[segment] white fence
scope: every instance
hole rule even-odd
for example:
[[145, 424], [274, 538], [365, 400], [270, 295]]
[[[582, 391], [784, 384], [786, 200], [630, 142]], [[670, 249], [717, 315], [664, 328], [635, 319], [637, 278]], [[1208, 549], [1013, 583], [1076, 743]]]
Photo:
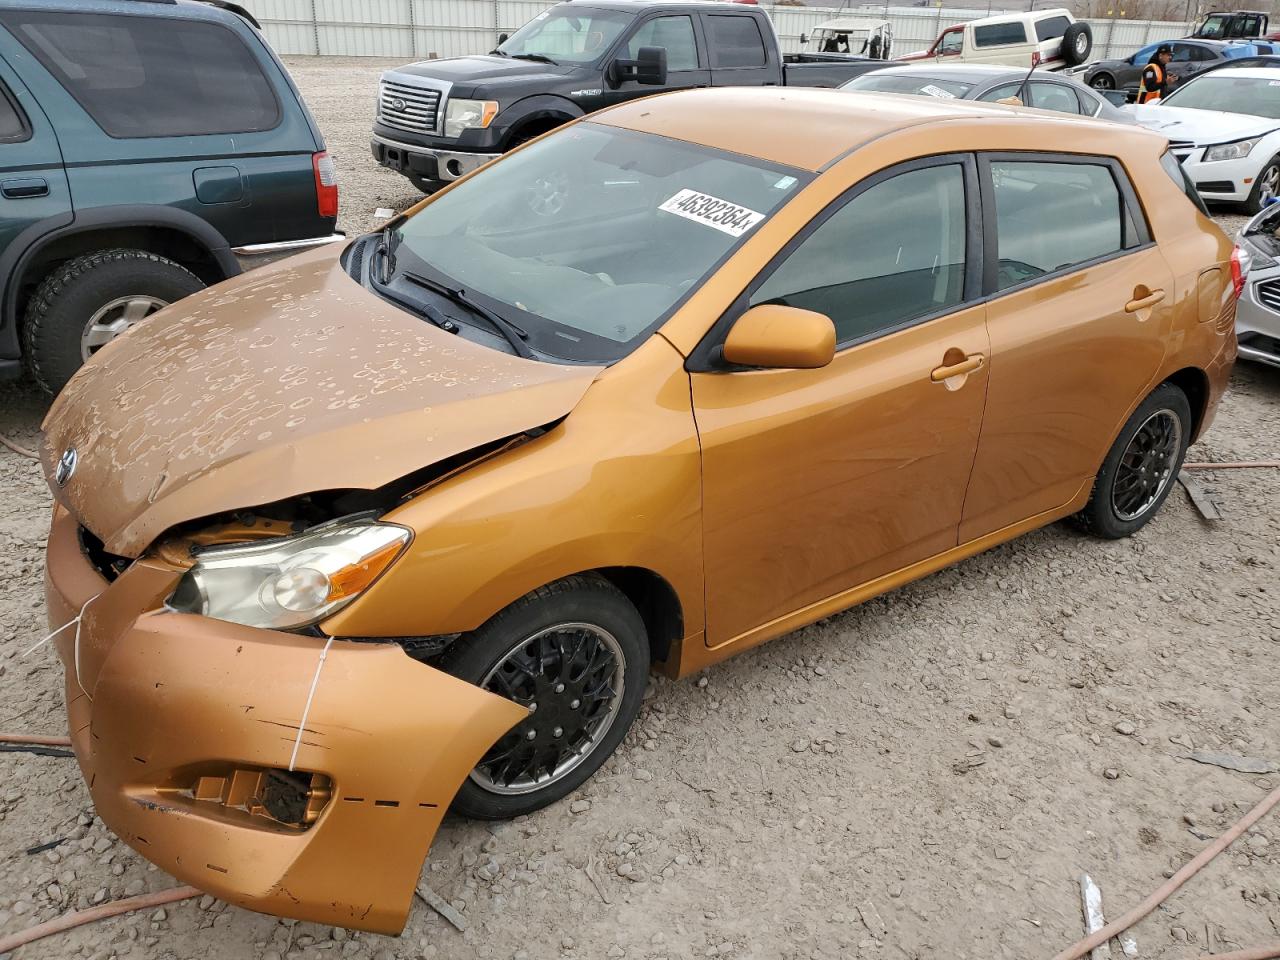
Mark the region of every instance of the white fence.
[[[513, 31], [553, 3], [548, 0], [249, 0], [248, 5], [261, 22], [268, 40], [280, 54], [387, 57], [408, 60], [465, 55], [492, 50], [500, 33]], [[987, 9], [947, 9], [935, 7], [863, 6], [855, 10], [848, 8], [775, 6], [765, 2], [786, 53], [800, 51], [799, 36], [834, 15], [882, 16], [893, 23], [895, 56], [928, 48], [943, 28], [988, 15]], [[1187, 22], [1090, 19], [1094, 34], [1094, 59], [1126, 56], [1149, 42], [1183, 36], [1189, 31]]]

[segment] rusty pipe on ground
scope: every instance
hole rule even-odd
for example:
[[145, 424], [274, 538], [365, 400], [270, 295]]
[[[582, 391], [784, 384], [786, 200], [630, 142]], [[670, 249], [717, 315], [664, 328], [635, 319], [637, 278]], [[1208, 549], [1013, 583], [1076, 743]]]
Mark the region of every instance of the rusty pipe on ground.
[[1182, 463], [1182, 469], [1200, 470], [1219, 469], [1247, 469], [1280, 468], [1280, 460], [1269, 460], [1267, 461], [1243, 461], [1221, 462], [1186, 462]]
[[0, 433], [0, 444], [6, 447], [21, 456], [35, 460], [39, 459], [38, 454], [33, 451], [19, 445], [4, 435]]
[[201, 891], [188, 885], [171, 889], [128, 898], [81, 911], [71, 911], [61, 916], [10, 935], [0, 938], [0, 956], [5, 955], [28, 943], [92, 922], [126, 913], [190, 899], [201, 895]]
[[0, 733], [0, 743], [7, 743], [31, 745], [61, 747], [71, 747], [70, 737], [64, 737], [41, 735], [22, 734]]
[[1275, 960], [1280, 957], [1280, 942], [1264, 946], [1246, 949], [1225, 954], [1203, 955], [1199, 960]]
[[[1280, 802], [1280, 786], [1270, 793], [1240, 820], [1184, 866], [1147, 898], [1121, 917], [1054, 956], [1053, 960], [1078, 960], [1094, 949], [1127, 930], [1154, 910]], [[1236, 960], [1268, 960], [1280, 956], [1280, 952], [1265, 953], [1278, 948], [1270, 947], [1259, 953], [1246, 952], [1240, 955], [1216, 955], [1213, 960], [1225, 960], [1229, 956]]]

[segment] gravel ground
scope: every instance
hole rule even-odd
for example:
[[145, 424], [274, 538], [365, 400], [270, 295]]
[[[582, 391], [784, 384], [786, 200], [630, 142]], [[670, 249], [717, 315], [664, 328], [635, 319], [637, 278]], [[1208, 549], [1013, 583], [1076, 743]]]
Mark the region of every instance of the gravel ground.
[[[1280, 762], [1280, 579], [1280, 470], [1200, 474], [1226, 515], [1214, 526], [1200, 520], [1180, 490], [1139, 537], [1107, 544], [1054, 525], [727, 663], [695, 681], [654, 680], [641, 718], [620, 751], [576, 797], [519, 822], [489, 825], [449, 820], [437, 839], [424, 877], [468, 918], [465, 934], [419, 908], [399, 939], [276, 920], [204, 899], [104, 922], [23, 949], [19, 958], [133, 958], [303, 960], [326, 958], [868, 958], [965, 960], [1046, 958], [1082, 932], [1077, 877], [1086, 870], [1100, 883], [1111, 915], [1135, 903], [1262, 797], [1280, 778], [1235, 773], [1182, 758], [1196, 748]], [[75, 907], [175, 884], [120, 843], [96, 818], [72, 760], [8, 753], [0, 758], [0, 936]], [[59, 666], [49, 650], [21, 654], [44, 634], [40, 560], [50, 502], [34, 463], [0, 450], [0, 730], [64, 733]], [[1280, 821], [1273, 814], [1134, 931], [1140, 957], [1177, 960], [1280, 938]], [[417, 198], [406, 182], [374, 165], [365, 145], [379, 61], [294, 59], [291, 68], [338, 157], [345, 229], [371, 229], [375, 206], [402, 208]], [[1208, 439], [1192, 450], [1192, 459], [1275, 459], [1280, 428], [1280, 372], [1242, 364]], [[0, 387], [0, 432], [33, 446], [45, 402], [29, 385]], [[63, 841], [44, 853], [25, 852], [48, 841]]]

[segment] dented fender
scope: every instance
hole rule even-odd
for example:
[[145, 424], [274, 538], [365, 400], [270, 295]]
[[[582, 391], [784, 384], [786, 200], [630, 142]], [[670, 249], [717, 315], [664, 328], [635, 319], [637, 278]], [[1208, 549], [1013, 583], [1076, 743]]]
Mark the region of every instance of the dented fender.
[[96, 651], [94, 677], [77, 677], [77, 632], [68, 628], [55, 641], [64, 666], [72, 743], [100, 817], [132, 848], [170, 874], [229, 902], [261, 912], [384, 933], [402, 930], [425, 855], [457, 789], [490, 745], [526, 714], [524, 708], [411, 659], [396, 645], [333, 641], [321, 669], [297, 752], [296, 771], [319, 776], [315, 816], [307, 825], [275, 821], [246, 792], [255, 772], [287, 770], [325, 640], [266, 630], [152, 608], [125, 622], [114, 597], [156, 596], [163, 567], [138, 563], [108, 587], [81, 552], [70, 516], [59, 510], [50, 538], [47, 588], [52, 628], [68, 623], [92, 596], [95, 576], [100, 593], [80, 623], [81, 670], [88, 650]]

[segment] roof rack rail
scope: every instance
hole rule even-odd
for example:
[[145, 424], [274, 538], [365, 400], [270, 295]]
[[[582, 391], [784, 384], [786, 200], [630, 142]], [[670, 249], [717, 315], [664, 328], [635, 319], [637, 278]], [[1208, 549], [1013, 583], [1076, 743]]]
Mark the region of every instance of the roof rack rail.
[[[261, 30], [261, 23], [243, 6], [230, 0], [195, 0], [237, 15], [252, 25], [256, 29]], [[144, 2], [177, 5], [178, 0], [134, 0], [134, 2]]]

